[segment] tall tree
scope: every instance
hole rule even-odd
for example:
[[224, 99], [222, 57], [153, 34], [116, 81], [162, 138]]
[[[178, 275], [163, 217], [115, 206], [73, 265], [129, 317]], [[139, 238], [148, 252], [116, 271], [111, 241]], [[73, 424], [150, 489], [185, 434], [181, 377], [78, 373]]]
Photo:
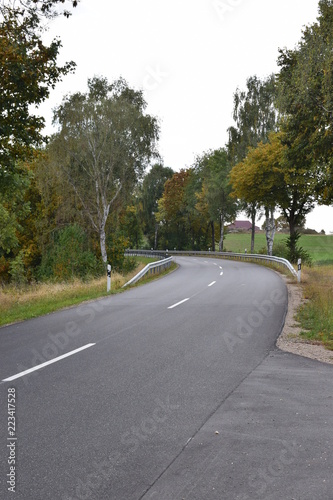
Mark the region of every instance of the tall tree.
[[[213, 230], [215, 221], [219, 224], [219, 252], [223, 251], [224, 229], [225, 223], [232, 220], [235, 216], [238, 208], [235, 200], [230, 196], [231, 188], [229, 181], [229, 177], [231, 166], [228, 160], [228, 153], [224, 148], [207, 152], [202, 157], [197, 160], [196, 170], [200, 173], [203, 180], [202, 188], [203, 194], [207, 204], [207, 208]], [[215, 245], [214, 230], [213, 233], [213, 251], [215, 251]]]
[[[275, 106], [276, 92], [276, 87], [275, 76], [271, 75], [266, 79], [262, 80], [255, 76], [248, 78], [246, 85], [246, 90], [242, 91], [238, 88], [234, 95], [234, 104], [233, 117], [235, 122], [235, 126], [231, 126], [228, 130], [229, 136], [227, 147], [229, 158], [233, 166], [242, 161], [246, 156], [249, 148], [255, 148], [260, 142], [267, 143], [269, 133], [277, 130], [277, 110]], [[251, 250], [252, 254], [254, 250], [255, 226], [255, 220], [258, 207], [255, 203], [245, 204], [242, 205], [252, 221], [251, 246]]]
[[279, 108], [284, 116], [282, 127], [288, 147], [288, 155], [290, 162], [294, 163], [295, 168], [305, 169], [310, 178], [317, 177], [317, 185], [315, 189], [318, 201], [328, 204], [333, 201], [333, 129], [332, 124], [333, 116], [333, 0], [319, 0], [319, 16], [316, 22], [303, 30], [302, 37], [297, 47], [293, 50], [280, 50], [280, 56], [278, 62], [280, 69], [278, 80], [279, 96], [278, 100]]
[[233, 167], [230, 177], [234, 195], [240, 198], [249, 204], [264, 208], [266, 218], [265, 227], [266, 231], [267, 251], [268, 255], [272, 255], [274, 236], [275, 232], [274, 211], [280, 195], [279, 187], [282, 182], [281, 166], [282, 162], [282, 149], [281, 144], [274, 134], [274, 142], [265, 143], [261, 143], [255, 148], [250, 149], [245, 159]]
[[248, 147], [255, 147], [261, 142], [267, 142], [269, 133], [277, 129], [277, 111], [275, 106], [276, 92], [275, 76], [271, 75], [266, 79], [262, 80], [256, 76], [248, 77], [246, 84], [246, 90], [237, 89], [234, 95], [234, 102], [233, 117], [235, 125], [228, 128], [229, 138], [227, 146], [230, 159], [234, 165], [243, 160], [247, 154]]
[[266, 231], [268, 254], [272, 254], [272, 250], [275, 228], [273, 215], [275, 207], [280, 208], [289, 225], [290, 238], [292, 238], [296, 231], [296, 227], [300, 225], [304, 218], [314, 207], [316, 178], [307, 176], [306, 167], [296, 169], [294, 163], [290, 162], [289, 151], [284, 134], [280, 132], [270, 134], [268, 143], [260, 143], [257, 148], [250, 149], [246, 158], [232, 169], [231, 176], [231, 181], [235, 195], [245, 200], [249, 203], [257, 203], [265, 208], [266, 220]]
[[139, 249], [142, 242], [142, 238], [143, 234], [142, 227], [140, 221], [138, 206], [133, 204], [126, 206], [125, 210], [122, 210], [119, 216], [120, 222], [120, 232], [123, 236], [128, 242], [130, 248]]
[[0, 26], [0, 184], [3, 191], [11, 181], [15, 173], [18, 162], [31, 157], [34, 148], [42, 143], [44, 139], [41, 134], [44, 124], [44, 119], [34, 113], [33, 107], [38, 107], [49, 95], [50, 91], [63, 76], [74, 69], [75, 65], [72, 61], [62, 66], [58, 65], [57, 60], [61, 44], [60, 40], [53, 40], [50, 45], [45, 45], [42, 36], [44, 29], [42, 22], [42, 16], [55, 14], [54, 7], [61, 0], [49, 0], [45, 2], [30, 0], [20, 2], [10, 1], [3, 1], [0, 6], [1, 21]]
[[[29, 202], [24, 199], [24, 192], [28, 187], [30, 175], [24, 165], [25, 161], [34, 158], [35, 148], [43, 143], [42, 130], [44, 126], [44, 119], [36, 114], [33, 109], [39, 106], [49, 95], [50, 91], [63, 76], [74, 69], [75, 64], [71, 62], [60, 67], [57, 61], [61, 45], [60, 39], [55, 40], [49, 45], [45, 45], [42, 35], [45, 30], [42, 18], [53, 17], [59, 12], [56, 5], [64, 0], [50, 0], [46, 1], [32, 0], [3, 0], [0, 5], [0, 204], [1, 224], [0, 248], [8, 254], [18, 246], [18, 232], [21, 228], [22, 214], [28, 214]], [[70, 12], [66, 9], [64, 14], [68, 16]], [[77, 2], [73, 0], [72, 5], [76, 6]]]
[[158, 227], [159, 225], [156, 219], [156, 215], [158, 211], [158, 200], [162, 197], [164, 190], [165, 182], [173, 176], [174, 172], [170, 167], [165, 167], [159, 163], [152, 166], [151, 170], [144, 177], [141, 189], [142, 209], [142, 218], [144, 227], [144, 231], [149, 240], [149, 244], [155, 249], [157, 249], [158, 235]]
[[102, 259], [107, 263], [106, 234], [106, 225], [110, 211], [121, 198], [130, 193], [148, 165], [151, 158], [157, 155], [156, 146], [159, 130], [156, 118], [145, 113], [146, 104], [142, 92], [131, 89], [122, 78], [110, 84], [105, 78], [88, 79], [88, 90], [87, 94], [77, 93], [65, 97], [62, 104], [55, 110], [54, 120], [59, 126], [59, 131], [52, 139], [49, 152], [56, 166], [65, 176], [69, 185], [75, 193], [93, 229], [99, 236]]
[[186, 189], [194, 172], [190, 169], [186, 170], [183, 169], [178, 172], [175, 172], [171, 178], [166, 181], [163, 194], [161, 198], [158, 202], [158, 212], [155, 219], [160, 223], [162, 239], [159, 243], [169, 248], [185, 249], [191, 244], [191, 230], [189, 222]]

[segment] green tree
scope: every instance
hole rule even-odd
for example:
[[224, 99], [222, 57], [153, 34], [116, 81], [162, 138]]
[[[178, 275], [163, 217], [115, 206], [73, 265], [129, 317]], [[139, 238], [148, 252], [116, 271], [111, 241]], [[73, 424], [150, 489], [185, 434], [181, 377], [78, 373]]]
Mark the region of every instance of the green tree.
[[[214, 241], [214, 246], [211, 242], [211, 246], [214, 252], [215, 243], [215, 228], [214, 223], [211, 222], [206, 201], [203, 197], [202, 188], [203, 180], [199, 172], [192, 166], [190, 179], [185, 189], [185, 199], [190, 241], [191, 241], [189, 248], [193, 250], [206, 250], [210, 246], [210, 231], [211, 233], [211, 240]], [[203, 198], [200, 202], [200, 196]]]
[[155, 164], [148, 173], [144, 177], [140, 192], [140, 196], [142, 203], [142, 219], [144, 232], [148, 239], [150, 247], [157, 249], [158, 235], [158, 229], [159, 225], [156, 219], [156, 215], [158, 211], [158, 200], [162, 197], [166, 181], [171, 178], [174, 173], [170, 167], [165, 167], [161, 164]]
[[279, 108], [284, 117], [282, 125], [288, 147], [288, 155], [290, 162], [294, 164], [296, 168], [305, 169], [307, 177], [317, 179], [317, 185], [315, 189], [318, 201], [329, 204], [333, 199], [333, 131], [332, 126], [333, 108], [333, 0], [319, 0], [319, 16], [316, 22], [303, 30], [302, 37], [297, 47], [293, 50], [280, 50], [280, 56], [278, 62], [280, 69], [278, 80], [279, 97], [278, 102]]
[[274, 75], [269, 76], [266, 80], [261, 80], [255, 75], [247, 79], [246, 86], [246, 91], [237, 90], [234, 94], [234, 102], [233, 117], [236, 126], [232, 126], [228, 128], [229, 138], [227, 146], [229, 157], [234, 165], [244, 159], [247, 154], [248, 148], [255, 147], [261, 142], [267, 142], [269, 133], [277, 129], [277, 111], [275, 106], [276, 92], [276, 84]]
[[266, 143], [261, 143], [255, 148], [251, 148], [243, 161], [234, 166], [231, 172], [230, 179], [234, 195], [250, 204], [264, 208], [266, 218], [265, 225], [268, 255], [272, 255], [274, 237], [275, 231], [274, 210], [281, 197], [281, 189], [283, 180], [283, 176], [281, 171], [282, 167], [283, 148], [279, 139], [278, 134], [270, 134], [270, 142]]
[[8, 188], [17, 170], [18, 162], [32, 157], [34, 148], [40, 145], [44, 139], [41, 133], [44, 126], [44, 119], [34, 113], [33, 109], [39, 105], [48, 98], [50, 91], [63, 76], [74, 69], [74, 62], [67, 63], [63, 66], [58, 65], [57, 60], [61, 44], [60, 40], [53, 40], [50, 45], [44, 45], [42, 37], [44, 29], [41, 19], [42, 14], [52, 15], [56, 3], [62, 0], [50, 0], [46, 2], [37, 2], [28, 0], [24, 2], [3, 2], [0, 7], [1, 20], [0, 27], [0, 180], [1, 192]]
[[88, 276], [94, 276], [99, 275], [102, 269], [101, 262], [98, 263], [96, 256], [88, 249], [88, 243], [86, 235], [83, 229], [77, 225], [72, 225], [58, 231], [53, 234], [53, 240], [47, 249], [43, 256], [39, 272], [40, 278], [45, 279], [54, 278], [58, 280], [70, 280], [76, 277], [84, 278]]
[[260, 143], [257, 148], [249, 150], [247, 157], [233, 168], [231, 174], [231, 181], [235, 195], [245, 200], [249, 203], [257, 203], [264, 208], [266, 216], [266, 233], [268, 254], [272, 253], [273, 242], [275, 229], [274, 212], [275, 206], [280, 209], [289, 226], [289, 231], [292, 242], [297, 227], [301, 225], [306, 215], [313, 209], [315, 199], [314, 195], [316, 184], [316, 177], [308, 177], [306, 168], [290, 162], [289, 149], [283, 132], [270, 134], [268, 143]]
[[128, 205], [120, 214], [120, 232], [128, 242], [129, 248], [139, 249], [142, 242], [143, 233], [142, 228], [140, 221], [138, 206], [133, 205]]
[[[277, 130], [277, 110], [275, 105], [276, 95], [276, 85], [275, 76], [271, 75], [266, 79], [262, 80], [255, 76], [248, 78], [245, 92], [237, 89], [234, 95], [234, 104], [233, 117], [236, 124], [228, 129], [229, 137], [227, 145], [228, 153], [232, 166], [243, 161], [247, 154], [249, 148], [255, 148], [260, 142], [267, 143], [269, 133]], [[255, 221], [258, 208], [257, 203], [245, 203], [243, 199], [243, 208], [252, 221], [251, 246], [252, 254], [254, 250], [255, 228]]]
[[22, 229], [21, 224], [24, 219], [28, 214], [30, 209], [30, 204], [25, 198], [25, 194], [30, 184], [30, 176], [26, 169], [21, 168], [23, 170], [16, 171], [8, 188], [5, 192], [0, 193], [0, 254], [9, 254], [19, 247], [19, 233]]
[[105, 78], [88, 79], [88, 90], [87, 94], [77, 93], [65, 97], [62, 103], [55, 111], [54, 120], [59, 126], [59, 132], [54, 135], [50, 144], [49, 153], [57, 171], [62, 174], [78, 199], [82, 208], [94, 231], [98, 234], [103, 262], [107, 263], [106, 236], [106, 226], [110, 211], [115, 208], [121, 199], [126, 199], [147, 167], [151, 158], [157, 155], [155, 148], [159, 130], [156, 118], [145, 113], [146, 104], [142, 92], [131, 89], [122, 78], [110, 84]]
[[193, 173], [191, 169], [185, 170], [183, 169], [173, 174], [172, 178], [166, 181], [163, 194], [161, 198], [158, 202], [158, 211], [156, 215], [156, 219], [160, 226], [161, 237], [159, 246], [163, 246], [171, 249], [175, 248], [180, 249], [186, 249], [190, 244], [190, 239], [191, 229], [189, 223], [188, 210], [186, 194], [186, 188], [189, 183]]
[[[212, 229], [212, 237], [213, 251], [215, 251], [215, 246], [214, 225], [216, 222], [219, 226], [219, 252], [223, 251], [224, 229], [225, 222], [231, 222], [234, 218], [238, 209], [235, 199], [230, 196], [232, 190], [229, 181], [229, 176], [231, 169], [227, 151], [224, 148], [207, 152], [202, 157], [197, 160], [196, 170], [203, 178], [201, 203], [205, 199]], [[198, 208], [201, 208], [199, 203]]]

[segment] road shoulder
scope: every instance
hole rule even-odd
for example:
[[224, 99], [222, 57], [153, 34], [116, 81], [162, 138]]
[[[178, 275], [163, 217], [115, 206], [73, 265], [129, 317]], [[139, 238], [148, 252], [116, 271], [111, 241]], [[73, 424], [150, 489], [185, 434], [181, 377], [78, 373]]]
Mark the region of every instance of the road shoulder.
[[280, 350], [309, 358], [326, 363], [333, 364], [333, 352], [327, 349], [319, 343], [314, 342], [303, 338], [300, 336], [301, 330], [300, 326], [295, 317], [301, 305], [305, 303], [305, 299], [303, 297], [301, 285], [293, 282], [284, 275], [279, 273], [285, 282], [288, 290], [288, 309], [283, 330], [276, 344]]

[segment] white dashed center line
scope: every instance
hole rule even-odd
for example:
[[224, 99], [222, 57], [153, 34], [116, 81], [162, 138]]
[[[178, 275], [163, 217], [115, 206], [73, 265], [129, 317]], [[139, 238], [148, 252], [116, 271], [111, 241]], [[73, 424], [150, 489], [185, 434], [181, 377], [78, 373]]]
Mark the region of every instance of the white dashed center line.
[[5, 379], [3, 379], [3, 382], [11, 381], [16, 379], [47, 366], [79, 352], [95, 345], [95, 343], [91, 343], [84, 346], [67, 353], [38, 365], [24, 371], [12, 376]]
[[188, 301], [190, 299], [188, 298], [185, 299], [173, 305], [168, 307], [168, 309], [172, 309]]

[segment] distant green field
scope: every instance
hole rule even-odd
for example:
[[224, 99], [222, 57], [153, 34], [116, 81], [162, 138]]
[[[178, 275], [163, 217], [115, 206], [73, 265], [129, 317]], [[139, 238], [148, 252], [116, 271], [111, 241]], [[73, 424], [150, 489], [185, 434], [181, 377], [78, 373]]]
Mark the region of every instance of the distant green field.
[[[302, 235], [299, 241], [299, 245], [305, 249], [309, 253], [313, 260], [313, 263], [322, 264], [333, 264], [333, 235]], [[251, 245], [251, 235], [243, 233], [230, 233], [226, 235], [224, 242], [224, 248], [225, 250], [237, 253], [244, 253], [245, 249], [250, 253]], [[259, 253], [264, 248], [266, 248], [266, 242], [265, 233], [256, 233], [255, 238], [255, 253]], [[283, 244], [286, 240], [288, 236], [287, 234], [276, 233], [274, 241], [277, 244]]]

